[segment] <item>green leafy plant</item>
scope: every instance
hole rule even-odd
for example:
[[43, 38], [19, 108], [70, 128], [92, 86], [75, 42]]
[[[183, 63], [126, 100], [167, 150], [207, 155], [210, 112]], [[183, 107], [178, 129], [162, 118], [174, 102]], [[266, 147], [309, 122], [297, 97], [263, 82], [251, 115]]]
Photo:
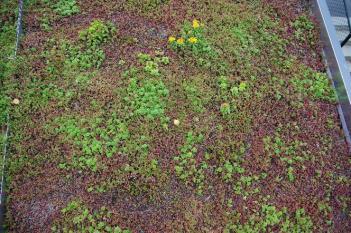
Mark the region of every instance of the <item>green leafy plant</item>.
[[[80, 43], [74, 43], [64, 40], [59, 43], [50, 39], [48, 44], [53, 48], [44, 52], [43, 55], [47, 60], [47, 69], [49, 73], [54, 74], [62, 73], [59, 70], [72, 71], [84, 71], [93, 68], [99, 68], [105, 59], [105, 54], [101, 47], [105, 43], [111, 40], [116, 32], [115, 26], [110, 22], [105, 23], [99, 20], [94, 20], [88, 28], [79, 32]], [[64, 62], [61, 61], [63, 58]]]
[[235, 162], [231, 162], [227, 160], [226, 160], [223, 165], [224, 166], [219, 166], [216, 170], [216, 172], [221, 173], [223, 174], [223, 178], [225, 182], [230, 182], [235, 174], [240, 174], [244, 173], [245, 169], [242, 168], [239, 163]]
[[95, 68], [99, 68], [102, 64], [105, 59], [105, 54], [103, 50], [99, 48], [95, 47], [89, 48], [85, 49], [84, 46], [80, 45], [73, 45], [69, 43], [62, 43], [61, 48], [64, 52], [67, 58], [66, 57], [65, 63], [66, 67], [81, 70], [83, 71], [88, 69]]
[[205, 178], [204, 171], [208, 168], [208, 164], [204, 161], [198, 164], [195, 158], [197, 151], [196, 144], [203, 142], [204, 138], [202, 134], [196, 135], [191, 131], [189, 131], [186, 136], [186, 140], [184, 145], [180, 149], [181, 152], [180, 155], [173, 157], [176, 164], [174, 168], [177, 176], [183, 181], [187, 184], [195, 184], [198, 190], [198, 193], [201, 194], [203, 190], [203, 183]]
[[107, 42], [111, 40], [117, 31], [115, 26], [111, 23], [110, 22], [106, 22], [106, 23], [100, 20], [94, 20], [87, 29], [83, 30], [79, 32], [79, 37], [83, 43], [87, 45], [87, 47], [92, 48], [96, 48]]
[[205, 78], [201, 75], [196, 75], [198, 76], [190, 77], [188, 78], [183, 80], [182, 85], [182, 90], [186, 99], [186, 105], [187, 109], [188, 109], [195, 112], [196, 113], [203, 113], [206, 111], [206, 107], [211, 104], [211, 102], [213, 99], [215, 94], [215, 90], [210, 87], [205, 81], [206, 76]]
[[237, 86], [233, 86], [230, 90], [233, 96], [239, 96], [239, 95], [247, 90], [248, 86], [246, 82], [239, 82], [241, 83]]
[[332, 219], [330, 217], [333, 210], [334, 209], [330, 206], [329, 202], [330, 198], [328, 196], [325, 200], [318, 203], [318, 208], [320, 212], [324, 215], [327, 220], [326, 221], [327, 224], [330, 225], [332, 224]]
[[250, 92], [248, 91], [249, 87], [246, 81], [236, 82], [232, 80], [231, 80], [226, 76], [222, 75], [218, 77], [217, 85], [218, 87], [218, 96], [217, 98], [224, 102], [220, 107], [220, 111], [223, 117], [227, 117], [233, 113], [234, 113], [237, 108], [237, 107], [236, 103], [240, 102], [239, 99], [244, 99], [250, 96]]
[[[157, 118], [162, 117], [162, 119], [167, 120], [164, 116], [164, 113], [166, 104], [166, 100], [169, 95], [169, 92], [167, 88], [161, 80], [154, 79], [150, 78], [141, 78], [137, 77], [145, 75], [141, 73], [137, 69], [133, 68], [125, 72], [125, 76], [129, 78], [129, 84], [127, 90], [127, 96], [123, 98], [127, 102], [128, 108], [133, 109], [132, 115], [143, 117], [152, 120]], [[155, 66], [150, 70], [148, 65], [143, 70], [148, 73], [152, 76], [158, 77], [160, 74], [157, 66]], [[149, 55], [145, 54], [139, 54], [139, 59], [145, 62], [151, 62]]]
[[226, 117], [230, 115], [231, 111], [231, 107], [229, 103], [222, 103], [220, 107], [220, 111], [222, 115], [222, 116]]
[[138, 78], [131, 78], [129, 85], [127, 89], [129, 95], [125, 99], [129, 106], [133, 109], [134, 115], [139, 116], [145, 117], [148, 119], [153, 119], [164, 116], [164, 113], [166, 104], [166, 100], [169, 94], [168, 90], [162, 81], [152, 80], [150, 79], [138, 81]]
[[242, 224], [238, 222], [234, 223], [229, 223], [224, 231], [226, 233], [232, 232], [243, 233], [266, 232], [270, 232], [274, 229], [279, 230], [279, 232], [288, 233], [309, 233], [313, 232], [313, 224], [309, 216], [308, 217], [303, 209], [298, 209], [293, 217], [289, 215], [286, 208], [281, 209], [283, 210], [278, 210], [275, 206], [263, 204], [259, 213], [253, 214], [245, 224]]
[[134, 137], [127, 141], [124, 148], [122, 152], [123, 153], [128, 155], [128, 161], [122, 168], [121, 172], [125, 177], [124, 181], [126, 185], [129, 192], [133, 195], [139, 195], [142, 193], [145, 195], [151, 195], [158, 187], [153, 180], [163, 181], [164, 174], [163, 174], [158, 160], [152, 156], [149, 151], [150, 149], [149, 140], [151, 139], [147, 136], [141, 135], [134, 135]]
[[59, 107], [67, 106], [70, 101], [76, 94], [67, 88], [63, 88], [55, 84], [51, 83], [48, 84], [42, 80], [33, 77], [26, 87], [26, 92], [21, 96], [24, 106], [28, 106], [29, 104], [31, 110], [38, 110], [43, 108], [48, 107], [49, 103], [57, 105]]
[[241, 175], [239, 180], [234, 184], [233, 189], [235, 194], [243, 196], [244, 198], [248, 197], [248, 196], [259, 192], [259, 188], [253, 188], [252, 186], [260, 180], [260, 178], [264, 179], [266, 175], [262, 173], [261, 177], [257, 175], [249, 176], [247, 176]]
[[253, 37], [250, 35], [251, 23], [250, 21], [244, 21], [239, 23], [231, 29], [231, 32], [234, 37], [238, 40], [243, 47], [247, 48], [252, 45], [253, 45], [254, 41]]
[[208, 157], [213, 165], [213, 167], [216, 174], [220, 175], [223, 181], [229, 184], [235, 184], [242, 175], [244, 174], [245, 170], [242, 166], [242, 162], [244, 161], [245, 146], [241, 145], [236, 149], [230, 152], [225, 152], [224, 148], [233, 146], [229, 143], [224, 143], [216, 145], [217, 150], [214, 151], [214, 154], [209, 155]]
[[291, 25], [295, 31], [294, 32], [294, 36], [299, 40], [303, 42], [307, 40], [308, 42], [313, 43], [314, 43], [314, 39], [315, 35], [314, 32], [315, 26], [313, 22], [309, 19], [307, 15], [300, 15], [296, 20], [291, 23]]
[[[72, 140], [74, 145], [79, 149], [77, 154], [72, 158], [72, 166], [83, 169], [88, 168], [93, 171], [97, 171], [97, 165], [98, 157], [104, 155], [109, 158], [121, 150], [121, 144], [129, 138], [129, 132], [126, 124], [119, 120], [114, 112], [111, 117], [105, 121], [103, 118], [96, 118], [87, 120], [83, 118], [79, 120], [74, 118], [67, 118], [69, 119], [61, 118], [57, 119], [56, 122], [60, 126], [55, 130], [59, 133], [64, 133], [66, 136], [66, 140]], [[68, 166], [64, 163], [59, 165], [62, 169]]]
[[53, 8], [56, 13], [63, 17], [70, 16], [76, 14], [80, 12], [79, 6], [77, 4], [76, 0], [60, 0], [55, 4], [54, 3]]
[[48, 16], [44, 14], [39, 20], [40, 22], [40, 26], [43, 30], [47, 32], [51, 30], [52, 28], [52, 21]]
[[293, 182], [295, 179], [294, 174], [294, 170], [292, 166], [289, 166], [287, 170], [287, 175], [290, 182]]
[[137, 157], [138, 161], [134, 161], [124, 166], [123, 172], [129, 175], [129, 177], [133, 177], [137, 176], [138, 178], [133, 180], [132, 182], [128, 182], [129, 184], [128, 188], [130, 193], [134, 195], [139, 195], [142, 193], [146, 194], [150, 194], [156, 188], [154, 184], [152, 184], [151, 180], [162, 179], [162, 172], [160, 168], [159, 163], [156, 159], [149, 159], [148, 149], [146, 154], [145, 152]]
[[187, 99], [189, 100], [191, 104], [191, 108], [195, 110], [195, 112], [200, 112], [200, 113], [204, 111], [204, 99], [202, 95], [200, 94], [202, 94], [197, 87], [197, 86], [191, 83], [186, 83], [185, 82], [184, 87], [186, 94]]
[[111, 225], [108, 221], [112, 218], [112, 213], [108, 211], [106, 207], [102, 206], [99, 210], [93, 211], [85, 206], [81, 201], [74, 201], [69, 202], [66, 207], [61, 210], [61, 220], [55, 222], [51, 228], [52, 232], [59, 232], [68, 233], [72, 232], [89, 233], [94, 233], [98, 232], [103, 233], [131, 233], [131, 230], [123, 229], [115, 225]]
[[[295, 141], [290, 143], [286, 143], [280, 136], [278, 132], [274, 138], [270, 137], [269, 136], [264, 138], [263, 141], [265, 146], [265, 150], [269, 153], [271, 157], [275, 157], [280, 159], [287, 167], [287, 176], [289, 180], [291, 182], [295, 180], [294, 174], [294, 170], [293, 166], [295, 166], [299, 163], [304, 161], [308, 158], [308, 154], [304, 153], [306, 152], [301, 151], [301, 147], [302, 149], [304, 145], [303, 143], [299, 141]], [[298, 154], [298, 151], [300, 151], [301, 155]]]
[[139, 53], [138, 56], [139, 61], [144, 65], [144, 71], [153, 76], [160, 76], [159, 64], [168, 65], [169, 63], [170, 62], [168, 57], [167, 56], [163, 56], [162, 53], [157, 55], [158, 56], [152, 57], [151, 55], [142, 53]]
[[158, 8], [163, 4], [165, 4], [170, 1], [168, 0], [127, 0], [125, 4], [132, 8], [136, 10], [138, 10], [144, 13], [149, 12]]
[[256, 34], [251, 32], [255, 32], [256, 28], [254, 27], [258, 27], [261, 31], [259, 32], [264, 39], [271, 39], [273, 35], [269, 35], [269, 33], [267, 33], [268, 26], [269, 28], [268, 22], [264, 21], [256, 22], [255, 20], [251, 19], [247, 19], [243, 20], [239, 21], [241, 22], [237, 22], [235, 26], [231, 28], [230, 32], [231, 32], [230, 36], [234, 39], [234, 42], [239, 44], [240, 45], [237, 52], [240, 53], [245, 53], [245, 56], [257, 56], [261, 53], [261, 49], [257, 43], [257, 39], [255, 38]]
[[123, 187], [125, 189], [132, 195], [137, 196], [141, 194], [146, 195], [150, 195], [159, 187], [155, 184], [155, 180], [162, 180], [164, 175], [161, 170], [161, 168], [158, 160], [152, 157], [152, 156], [149, 152], [149, 138], [143, 135], [137, 135], [130, 133], [131, 135], [129, 139], [125, 141], [123, 146], [120, 150], [120, 154], [124, 156], [127, 160], [120, 168], [114, 169], [108, 177], [101, 182], [97, 183], [93, 183], [87, 188], [87, 192], [102, 193]]
[[220, 90], [225, 92], [226, 91], [227, 91], [230, 86], [229, 80], [228, 77], [224, 76], [220, 76], [218, 79], [218, 85], [220, 88]]
[[150, 120], [160, 119], [163, 126], [167, 128], [167, 123], [170, 119], [165, 116], [165, 108], [167, 104], [167, 100], [169, 95], [169, 90], [163, 82], [161, 78], [163, 77], [160, 71], [160, 65], [165, 64], [163, 65], [169, 64], [169, 58], [164, 56], [162, 52], [158, 52], [155, 57], [148, 54], [140, 53], [138, 55], [138, 59], [143, 68], [141, 69], [133, 66], [124, 72], [123, 77], [127, 80], [128, 86], [126, 90], [119, 90], [124, 93], [123, 98], [126, 103], [126, 109], [128, 109], [128, 116], [143, 117]]
[[71, 91], [67, 90], [65, 90], [51, 83], [47, 85], [41, 85], [39, 86], [40, 90], [41, 100], [42, 101], [48, 102], [49, 100], [53, 100], [53, 99], [58, 101], [60, 107], [65, 101], [66, 103], [72, 98], [73, 94]]
[[314, 71], [309, 68], [305, 68], [302, 75], [296, 75], [291, 81], [296, 90], [300, 95], [305, 96], [311, 97], [313, 99], [318, 100], [322, 100], [332, 102], [336, 102], [336, 95], [334, 90], [331, 85], [330, 81], [325, 73], [321, 73]]
[[290, 220], [288, 219], [287, 218], [283, 224], [282, 231], [288, 233], [290, 232], [295, 233], [300, 233], [300, 232], [304, 233], [308, 233], [313, 232], [313, 223], [310, 217], [306, 214], [305, 210], [300, 208], [301, 209], [297, 209], [295, 213], [295, 218]]

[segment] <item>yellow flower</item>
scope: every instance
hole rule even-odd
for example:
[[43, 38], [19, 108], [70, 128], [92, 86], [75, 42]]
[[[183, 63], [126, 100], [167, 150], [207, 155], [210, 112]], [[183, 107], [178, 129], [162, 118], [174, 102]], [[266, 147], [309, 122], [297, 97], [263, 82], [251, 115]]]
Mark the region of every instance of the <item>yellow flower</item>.
[[188, 40], [189, 42], [194, 44], [198, 42], [198, 39], [195, 37], [190, 37]]
[[181, 45], [184, 44], [184, 38], [180, 38], [177, 40], [177, 44]]
[[200, 27], [200, 22], [198, 20], [194, 19], [193, 22], [193, 28], [195, 29]]
[[173, 42], [177, 39], [175, 37], [171, 36], [170, 36], [168, 40], [170, 44], [171, 43]]

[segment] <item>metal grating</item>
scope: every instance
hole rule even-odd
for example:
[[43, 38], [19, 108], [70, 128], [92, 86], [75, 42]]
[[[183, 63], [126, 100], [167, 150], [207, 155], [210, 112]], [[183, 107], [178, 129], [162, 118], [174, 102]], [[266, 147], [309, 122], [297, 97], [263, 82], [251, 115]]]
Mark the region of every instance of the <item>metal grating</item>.
[[336, 29], [336, 31], [337, 37], [340, 42], [342, 46], [345, 45], [350, 38], [351, 36], [351, 0], [327, 0], [327, 4], [331, 15], [333, 23]]

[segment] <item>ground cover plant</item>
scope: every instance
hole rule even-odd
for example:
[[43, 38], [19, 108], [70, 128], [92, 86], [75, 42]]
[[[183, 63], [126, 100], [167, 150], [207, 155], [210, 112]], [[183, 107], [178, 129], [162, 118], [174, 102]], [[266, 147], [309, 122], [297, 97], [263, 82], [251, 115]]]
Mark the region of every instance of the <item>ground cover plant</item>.
[[0, 6], [0, 48], [1, 52], [0, 75], [0, 124], [4, 126], [9, 112], [11, 123], [10, 149], [6, 169], [6, 227], [9, 232], [240, 232], [351, 232], [350, 163], [349, 150], [340, 126], [337, 110], [337, 99], [326, 74], [321, 55], [318, 27], [310, 13], [308, 2], [297, 0], [279, 1], [258, 0], [246, 1], [216, 0], [210, 1], [154, 0], [90, 1], [66, 0], [26, 0], [24, 7], [24, 33], [16, 62], [9, 58], [13, 52], [15, 37], [16, 1], [2, 1]]

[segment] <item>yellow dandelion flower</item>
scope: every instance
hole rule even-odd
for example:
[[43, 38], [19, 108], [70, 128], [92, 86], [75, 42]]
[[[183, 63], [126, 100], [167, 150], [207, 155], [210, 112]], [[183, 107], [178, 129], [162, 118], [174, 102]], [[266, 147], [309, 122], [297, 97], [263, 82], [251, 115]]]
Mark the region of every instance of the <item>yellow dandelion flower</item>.
[[195, 37], [190, 37], [188, 40], [189, 42], [194, 44], [198, 42], [198, 39]]
[[170, 36], [168, 40], [170, 42], [168, 43], [172, 43], [177, 39], [175, 37], [171, 36]]
[[193, 28], [195, 29], [200, 27], [200, 22], [198, 20], [194, 19], [193, 22]]
[[184, 38], [180, 38], [177, 40], [177, 44], [181, 45], [184, 44]]

